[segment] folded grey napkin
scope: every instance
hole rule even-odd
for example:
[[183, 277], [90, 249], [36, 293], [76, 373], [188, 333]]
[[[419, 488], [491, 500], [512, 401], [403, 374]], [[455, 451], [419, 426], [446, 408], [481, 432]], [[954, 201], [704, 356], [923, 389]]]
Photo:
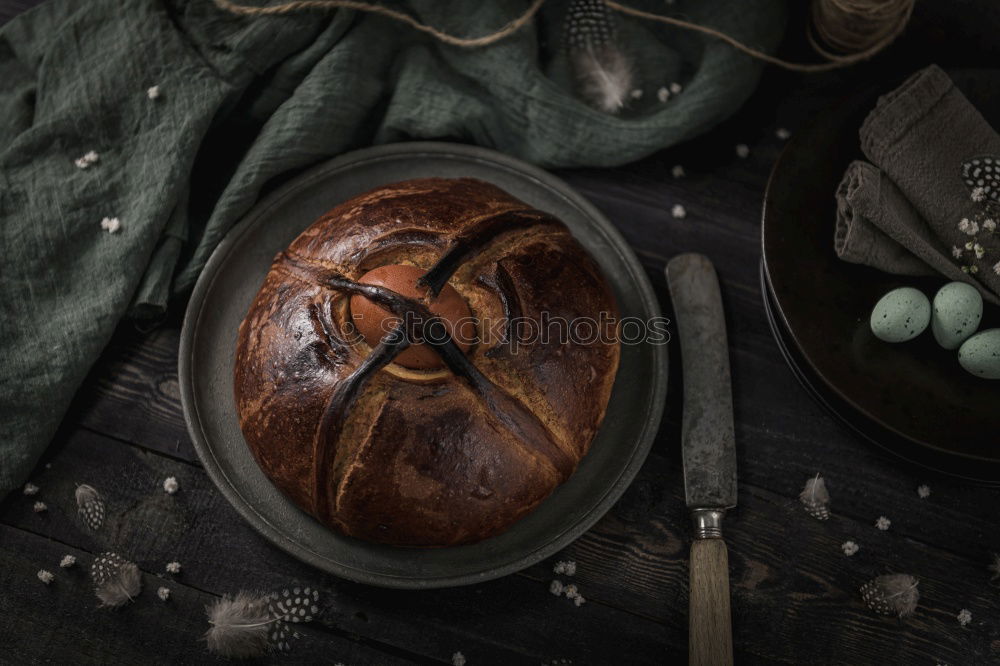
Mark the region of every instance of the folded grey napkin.
[[837, 205], [835, 248], [840, 258], [901, 275], [922, 275], [934, 272], [975, 285], [987, 300], [998, 304], [1000, 297], [1000, 137], [939, 67], [931, 66], [910, 77], [901, 87], [881, 98], [860, 129], [862, 150], [871, 163], [855, 162], [850, 165], [836, 193]]

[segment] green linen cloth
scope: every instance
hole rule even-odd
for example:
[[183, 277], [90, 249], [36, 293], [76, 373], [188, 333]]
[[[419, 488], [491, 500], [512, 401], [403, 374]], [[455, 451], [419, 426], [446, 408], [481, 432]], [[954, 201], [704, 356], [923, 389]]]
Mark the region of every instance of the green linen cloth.
[[[162, 315], [170, 298], [188, 293], [214, 247], [268, 186], [293, 173], [353, 148], [410, 139], [447, 139], [489, 146], [543, 166], [609, 166], [631, 161], [705, 131], [738, 108], [755, 87], [760, 64], [714, 39], [622, 17], [621, 42], [636, 60], [637, 85], [645, 94], [618, 118], [590, 108], [575, 96], [558, 34], [566, 2], [548, 1], [533, 24], [494, 46], [473, 50], [446, 46], [386, 18], [343, 10], [259, 18], [236, 17], [219, 10], [208, 0], [51, 0], [0, 28], [0, 496], [25, 481], [55, 431], [77, 388], [123, 318]], [[783, 31], [784, 3], [780, 0], [681, 0], [675, 5], [639, 0], [634, 5], [657, 13], [669, 11], [722, 30], [756, 47], [773, 50]], [[474, 37], [495, 30], [526, 9], [528, 0], [478, 2], [411, 0], [391, 4], [449, 33]], [[676, 80], [685, 88], [668, 103], [659, 102], [655, 91]], [[97, 162], [80, 169], [74, 161], [94, 150]], [[103, 218], [118, 218], [121, 227], [114, 234], [102, 228]], [[146, 93], [157, 85], [158, 98]]]

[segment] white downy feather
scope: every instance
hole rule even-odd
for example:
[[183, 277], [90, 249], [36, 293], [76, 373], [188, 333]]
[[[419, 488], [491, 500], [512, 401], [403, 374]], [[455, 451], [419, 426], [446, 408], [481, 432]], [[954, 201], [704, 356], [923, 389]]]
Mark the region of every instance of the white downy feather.
[[807, 512], [813, 517], [819, 520], [827, 520], [830, 516], [829, 508], [830, 498], [823, 478], [818, 474], [807, 481], [799, 497]]
[[617, 113], [625, 106], [633, 87], [633, 70], [632, 63], [622, 50], [613, 44], [606, 44], [573, 49], [572, 54], [573, 67], [579, 83], [582, 96], [593, 106], [607, 113]]
[[205, 608], [211, 628], [206, 632], [205, 637], [209, 651], [228, 658], [244, 658], [262, 656], [268, 649], [269, 626], [274, 621], [269, 615], [267, 598], [252, 595], [241, 591], [233, 597], [225, 596]]

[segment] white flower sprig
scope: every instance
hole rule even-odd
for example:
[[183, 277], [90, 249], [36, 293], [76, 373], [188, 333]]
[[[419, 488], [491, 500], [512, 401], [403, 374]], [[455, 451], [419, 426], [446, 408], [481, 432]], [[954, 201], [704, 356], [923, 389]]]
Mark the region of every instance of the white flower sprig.
[[575, 575], [576, 571], [576, 565], [575, 561], [570, 560], [568, 561], [558, 561], [553, 568], [553, 572], [557, 574], [561, 574], [569, 576]]
[[74, 164], [80, 169], [86, 169], [99, 161], [99, 154], [95, 151], [91, 150], [82, 156], [74, 160]]
[[[970, 196], [973, 202], [981, 205], [982, 209], [971, 217], [962, 217], [956, 225], [958, 230], [971, 238], [961, 246], [952, 246], [951, 251], [952, 257], [961, 262], [961, 270], [968, 274], [974, 275], [979, 273], [980, 267], [976, 262], [984, 259], [988, 253], [982, 242], [982, 233], [991, 236], [997, 234], [997, 224], [996, 219], [1000, 214], [1000, 207], [988, 198], [983, 187], [973, 187]], [[995, 273], [1000, 275], [1000, 261], [991, 266]]]

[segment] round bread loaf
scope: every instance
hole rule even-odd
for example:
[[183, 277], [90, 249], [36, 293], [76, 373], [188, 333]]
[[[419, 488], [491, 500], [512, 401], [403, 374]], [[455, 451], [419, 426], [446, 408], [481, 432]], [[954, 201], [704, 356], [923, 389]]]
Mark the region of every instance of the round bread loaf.
[[235, 367], [235, 393], [242, 433], [263, 471], [293, 502], [335, 530], [357, 538], [400, 546], [446, 546], [477, 541], [500, 533], [529, 512], [571, 475], [588, 449], [603, 418], [618, 365], [617, 312], [613, 295], [595, 262], [557, 219], [480, 180], [431, 178], [395, 183], [353, 198], [323, 215], [277, 256], [239, 330]]

